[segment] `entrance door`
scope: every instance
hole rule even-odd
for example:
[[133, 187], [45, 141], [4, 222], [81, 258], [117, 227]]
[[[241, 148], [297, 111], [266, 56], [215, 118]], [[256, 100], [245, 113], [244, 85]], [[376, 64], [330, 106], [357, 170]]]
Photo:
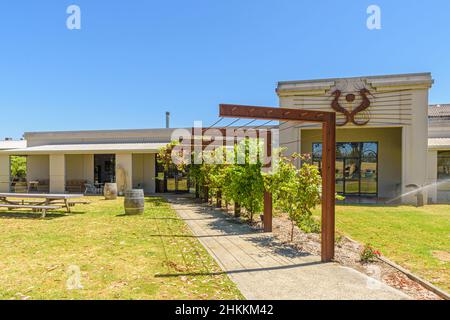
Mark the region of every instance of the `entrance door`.
[[99, 154], [94, 156], [94, 177], [95, 183], [100, 184], [115, 182], [116, 181], [115, 162], [115, 154]]
[[[348, 143], [342, 142], [338, 142], [336, 152], [336, 169], [335, 173], [336, 183], [336, 192], [340, 194], [347, 195], [377, 196], [378, 192], [378, 142], [352, 142]], [[322, 159], [322, 143], [314, 143], [312, 147], [313, 155], [313, 164], [317, 165], [321, 171]]]
[[360, 194], [360, 163], [358, 158], [343, 158], [344, 168], [344, 193], [349, 195], [356, 194]]

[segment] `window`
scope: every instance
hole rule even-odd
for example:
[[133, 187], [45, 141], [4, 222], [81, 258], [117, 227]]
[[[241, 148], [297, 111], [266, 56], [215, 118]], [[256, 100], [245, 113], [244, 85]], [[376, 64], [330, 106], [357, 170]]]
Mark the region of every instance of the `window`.
[[438, 183], [437, 187], [438, 195], [438, 202], [448, 203], [450, 200], [450, 151], [439, 151], [437, 160], [438, 164], [437, 173]]
[[[336, 192], [347, 195], [356, 195], [377, 196], [378, 176], [378, 142], [338, 142], [336, 146]], [[322, 154], [322, 143], [314, 143], [312, 147], [312, 155], [313, 161], [321, 170]]]
[[438, 169], [437, 173], [439, 181], [450, 179], [450, 151], [441, 151], [439, 152], [438, 153]]

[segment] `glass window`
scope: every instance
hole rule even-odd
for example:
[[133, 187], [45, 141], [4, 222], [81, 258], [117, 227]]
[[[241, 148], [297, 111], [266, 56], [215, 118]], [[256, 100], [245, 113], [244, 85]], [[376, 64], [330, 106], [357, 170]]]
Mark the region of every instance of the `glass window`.
[[[370, 195], [377, 196], [378, 166], [378, 142], [338, 142], [336, 145], [336, 192], [349, 195]], [[321, 169], [322, 147], [322, 143], [314, 143], [312, 147], [313, 153], [313, 163], [317, 165]]]
[[438, 152], [438, 180], [445, 180], [450, 179], [450, 151], [442, 151]]

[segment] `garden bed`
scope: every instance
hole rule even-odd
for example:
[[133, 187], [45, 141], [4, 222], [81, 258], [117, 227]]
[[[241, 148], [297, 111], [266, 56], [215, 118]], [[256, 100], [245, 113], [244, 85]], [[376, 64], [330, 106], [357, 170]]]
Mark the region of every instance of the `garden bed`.
[[[367, 275], [383, 282], [390, 286], [400, 290], [414, 299], [425, 300], [432, 300], [441, 298], [404, 274], [391, 266], [380, 260], [369, 263], [362, 263], [360, 260], [360, 253], [363, 249], [363, 245], [343, 235], [338, 234], [336, 243], [335, 254], [335, 261], [344, 266], [353, 268]], [[294, 247], [298, 250], [313, 254], [320, 255], [320, 234], [306, 234], [296, 227], [294, 229], [294, 241], [290, 243], [290, 232], [291, 224], [289, 220], [284, 214], [273, 219], [273, 235], [285, 243]]]
[[[336, 240], [335, 257], [335, 261], [343, 266], [352, 268], [384, 283], [405, 293], [413, 299], [420, 300], [441, 300], [440, 297], [417, 282], [411, 279], [404, 273], [377, 258], [374, 262], [364, 263], [360, 261], [360, 254], [364, 246], [356, 241], [344, 235], [337, 233]], [[285, 245], [292, 247], [299, 251], [320, 256], [321, 245], [320, 240], [320, 234], [310, 233], [306, 233], [295, 226], [293, 241], [290, 241], [291, 222], [286, 214], [280, 214], [273, 218], [273, 235]], [[253, 228], [260, 230], [262, 229], [262, 223], [258, 221], [250, 224]], [[245, 223], [250, 223], [242, 217], [241, 221]], [[232, 210], [225, 210], [232, 216]]]

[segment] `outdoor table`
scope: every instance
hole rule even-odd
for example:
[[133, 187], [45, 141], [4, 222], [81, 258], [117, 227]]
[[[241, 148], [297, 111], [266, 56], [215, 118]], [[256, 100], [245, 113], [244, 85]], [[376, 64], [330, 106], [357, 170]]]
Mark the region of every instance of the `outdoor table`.
[[39, 181], [29, 181], [28, 184], [28, 192], [35, 190], [38, 190]]
[[[62, 208], [66, 208], [66, 212], [70, 213], [70, 206], [69, 199], [80, 198], [85, 196], [82, 194], [47, 194], [25, 193], [0, 193], [0, 203], [16, 205], [21, 203], [22, 204], [30, 204], [36, 206], [44, 206], [57, 205], [62, 202]], [[7, 198], [23, 199], [20, 202]], [[29, 199], [37, 199], [34, 201]], [[39, 199], [43, 199], [40, 202]]]

